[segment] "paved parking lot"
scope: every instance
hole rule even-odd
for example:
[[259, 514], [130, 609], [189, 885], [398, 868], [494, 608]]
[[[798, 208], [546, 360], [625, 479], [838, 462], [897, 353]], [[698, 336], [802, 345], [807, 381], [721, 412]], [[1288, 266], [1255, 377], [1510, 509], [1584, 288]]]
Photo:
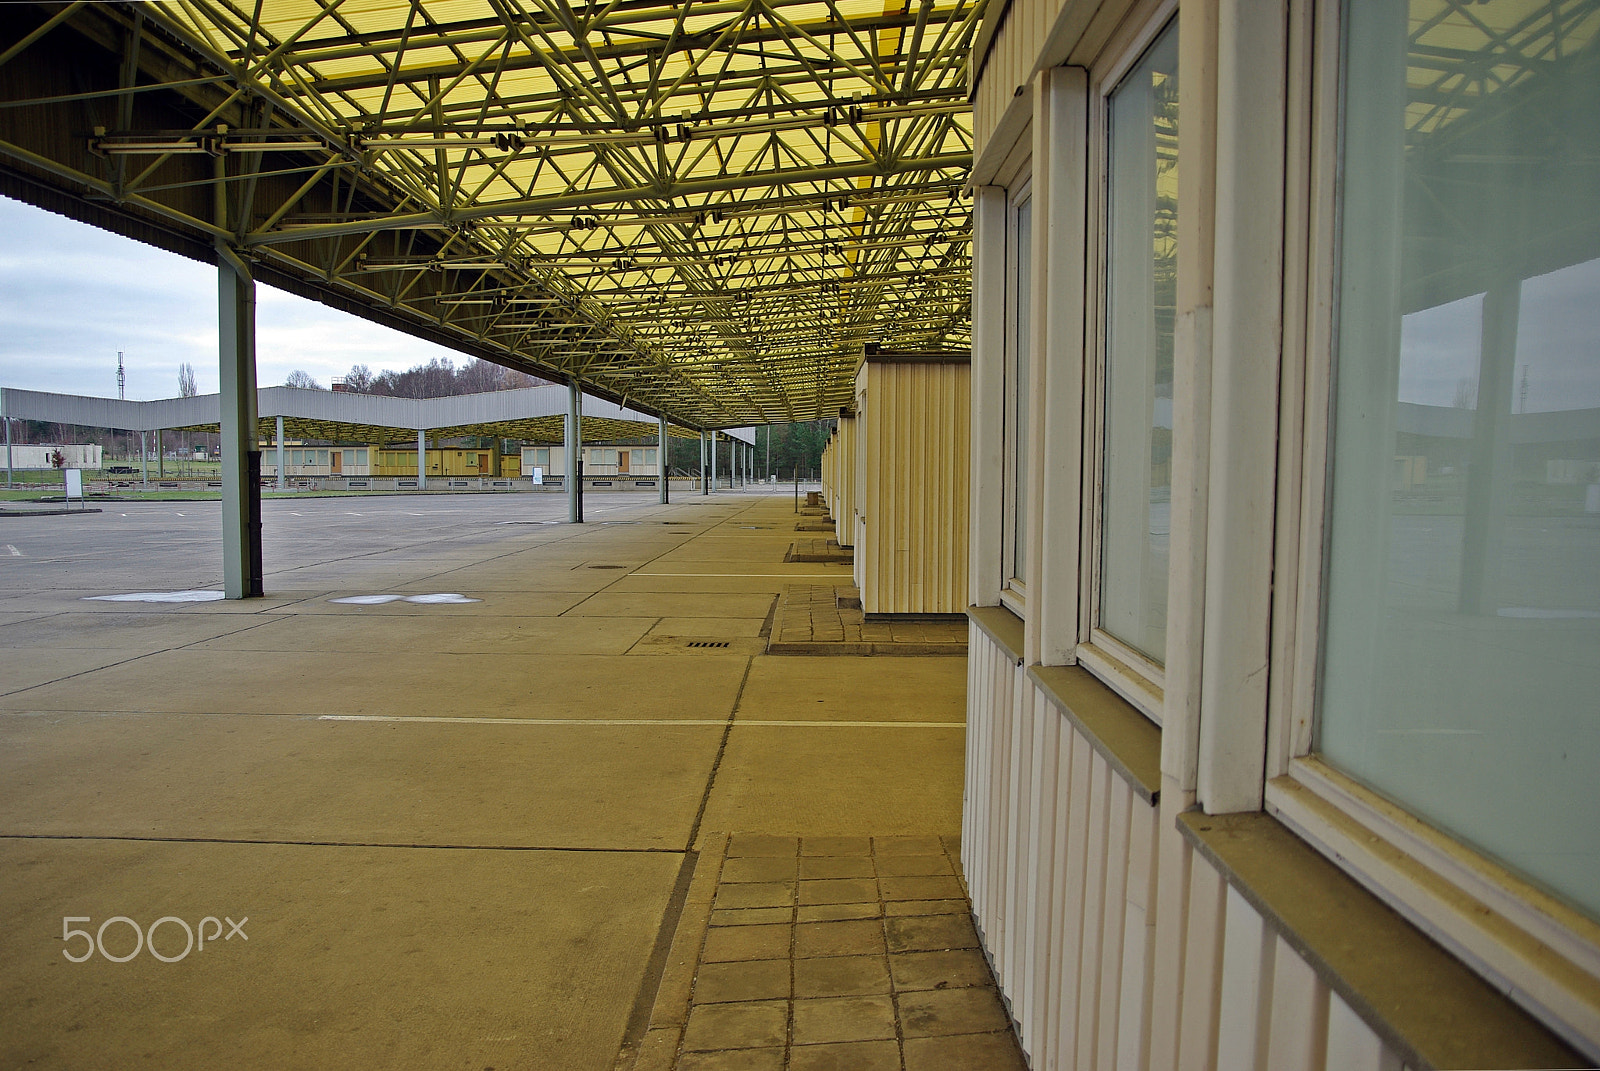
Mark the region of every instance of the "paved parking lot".
[[[590, 496], [585, 526], [567, 526], [560, 496], [480, 495], [284, 500], [264, 502], [265, 599], [174, 604], [94, 601], [92, 597], [221, 588], [215, 503], [109, 504], [100, 515], [0, 520], [0, 895], [1, 1066], [614, 1068], [641, 1037], [706, 836], [953, 836], [959, 831], [965, 660], [767, 657], [761, 630], [784, 584], [845, 581], [845, 566], [782, 561], [796, 533], [789, 495], [728, 493], [661, 506], [647, 493]], [[190, 930], [206, 943], [179, 957]]]

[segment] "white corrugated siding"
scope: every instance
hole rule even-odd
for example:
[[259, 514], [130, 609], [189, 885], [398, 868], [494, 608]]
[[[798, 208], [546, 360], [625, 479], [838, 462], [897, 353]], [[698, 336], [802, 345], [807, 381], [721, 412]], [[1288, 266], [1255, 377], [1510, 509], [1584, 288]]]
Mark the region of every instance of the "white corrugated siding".
[[950, 362], [870, 362], [863, 365], [857, 380], [858, 413], [855, 448], [860, 482], [852, 490], [859, 519], [855, 558], [865, 613], [962, 613], [967, 606], [968, 555], [968, 456], [970, 448], [970, 365]]
[[[1147, 803], [987, 634], [973, 624], [969, 629], [967, 757], [961, 857], [976, 920], [1034, 1071], [1207, 1071], [1221, 1067], [1281, 1071], [1400, 1071], [1402, 1063], [1174, 827], [1161, 831], [1159, 808]], [[1164, 852], [1173, 880], [1188, 882], [1180, 937], [1185, 946], [1184, 981], [1177, 1019], [1158, 1023], [1153, 1015], [1156, 910], [1161, 878], [1157, 852]]]
[[1054, 23], [1067, 0], [1012, 0], [1001, 24], [996, 32], [974, 96], [974, 144], [979, 153], [984, 148], [1019, 87], [1027, 84], [1040, 60], [1040, 52]]

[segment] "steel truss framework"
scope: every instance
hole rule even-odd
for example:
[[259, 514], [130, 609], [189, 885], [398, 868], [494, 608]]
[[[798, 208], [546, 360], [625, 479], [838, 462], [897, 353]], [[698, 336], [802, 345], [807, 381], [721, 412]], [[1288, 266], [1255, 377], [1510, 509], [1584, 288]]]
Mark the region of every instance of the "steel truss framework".
[[849, 403], [853, 370], [868, 343], [907, 353], [968, 348], [970, 210], [961, 193], [972, 154], [965, 67], [986, 0], [614, 0], [573, 7], [567, 0], [178, 0], [163, 4], [17, 4], [0, 12], [0, 189], [199, 256], [222, 247], [246, 259], [258, 277], [537, 375], [578, 378], [588, 390], [699, 428], [821, 417]]

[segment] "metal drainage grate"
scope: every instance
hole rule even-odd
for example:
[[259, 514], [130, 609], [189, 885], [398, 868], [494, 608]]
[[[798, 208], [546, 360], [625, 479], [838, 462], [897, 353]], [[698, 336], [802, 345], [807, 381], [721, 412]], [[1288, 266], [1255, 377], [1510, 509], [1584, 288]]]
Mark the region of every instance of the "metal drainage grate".
[[685, 645], [690, 648], [708, 648], [717, 649], [730, 647], [730, 641], [706, 641], [690, 641]]

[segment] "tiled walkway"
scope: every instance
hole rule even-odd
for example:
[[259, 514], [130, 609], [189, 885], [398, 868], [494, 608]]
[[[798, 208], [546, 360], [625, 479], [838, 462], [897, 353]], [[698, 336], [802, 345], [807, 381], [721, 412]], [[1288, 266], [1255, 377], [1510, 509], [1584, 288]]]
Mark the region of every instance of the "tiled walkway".
[[851, 586], [817, 585], [786, 585], [775, 610], [768, 650], [769, 654], [846, 655], [966, 655], [966, 626], [964, 621], [922, 620], [867, 621], [861, 609], [840, 605], [848, 602], [859, 608], [859, 593]]
[[651, 1028], [634, 1071], [1021, 1071], [1025, 1068], [975, 935], [956, 871], [957, 846], [951, 837], [796, 837], [738, 834], [706, 840], [656, 1002]]

